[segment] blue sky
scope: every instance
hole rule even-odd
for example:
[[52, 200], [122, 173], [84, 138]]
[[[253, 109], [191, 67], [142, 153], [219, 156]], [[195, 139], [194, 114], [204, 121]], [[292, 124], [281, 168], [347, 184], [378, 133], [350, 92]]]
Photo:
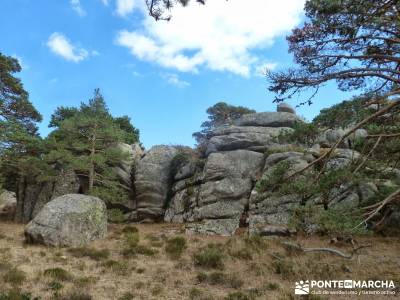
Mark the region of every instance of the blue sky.
[[[30, 94], [31, 100], [45, 118], [39, 130], [44, 137], [49, 131], [47, 127], [51, 113], [59, 106], [76, 106], [90, 98], [95, 88], [100, 88], [113, 115], [128, 115], [141, 133], [141, 139], [146, 148], [159, 144], [175, 144], [194, 145], [191, 135], [206, 118], [205, 110], [217, 102], [225, 101], [231, 104], [247, 106], [258, 111], [274, 111], [273, 95], [267, 92], [267, 82], [260, 72], [266, 68], [278, 70], [292, 65], [292, 57], [288, 54], [285, 38], [289, 30], [303, 21], [302, 9], [304, 0], [238, 0], [233, 1], [211, 0], [205, 8], [194, 4], [185, 9], [177, 8], [172, 11], [172, 21], [168, 23], [155, 21], [146, 15], [142, 0], [1, 0], [0, 34], [3, 38], [0, 47], [1, 52], [19, 59], [24, 69], [19, 75]], [[351, 96], [339, 92], [333, 84], [322, 89], [316, 97], [314, 105], [299, 108], [297, 113], [311, 120], [324, 107], [345, 99]], [[250, 1], [257, 6], [257, 10], [247, 8]], [[295, 98], [291, 104], [297, 103]]]

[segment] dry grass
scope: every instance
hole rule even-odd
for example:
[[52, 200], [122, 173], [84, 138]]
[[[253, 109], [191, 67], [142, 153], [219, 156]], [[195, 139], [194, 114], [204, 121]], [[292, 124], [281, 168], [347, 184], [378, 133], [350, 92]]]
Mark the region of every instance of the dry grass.
[[[0, 230], [4, 236], [0, 241], [0, 292], [10, 291], [18, 285], [21, 290], [44, 299], [117, 299], [171, 300], [188, 299], [198, 300], [253, 299], [294, 299], [294, 281], [304, 279], [379, 279], [400, 281], [400, 238], [368, 237], [356, 238], [359, 244], [372, 244], [371, 248], [364, 249], [351, 260], [343, 259], [326, 253], [310, 253], [306, 254], [287, 252], [278, 239], [274, 240], [236, 236], [231, 238], [203, 236], [185, 236], [184, 247], [182, 241], [173, 246], [171, 240], [178, 236], [183, 236], [183, 228], [179, 225], [164, 224], [140, 225], [127, 229], [122, 225], [111, 225], [107, 239], [93, 242], [86, 249], [72, 250], [65, 248], [49, 248], [38, 245], [25, 245], [23, 241], [23, 225], [7, 223], [0, 223]], [[298, 237], [293, 240], [307, 247], [330, 247], [328, 238], [315, 237], [311, 238]], [[133, 250], [140, 246], [134, 256], [127, 257], [122, 254], [130, 241]], [[350, 253], [351, 245], [342, 245], [339, 250]], [[127, 241], [126, 235], [139, 234], [138, 238], [132, 237]], [[180, 255], [171, 256], [176, 250]], [[353, 299], [344, 295], [342, 299]], [[368, 299], [379, 299], [378, 295]], [[4, 276], [12, 280], [3, 280]], [[151, 250], [152, 256], [146, 255]]]

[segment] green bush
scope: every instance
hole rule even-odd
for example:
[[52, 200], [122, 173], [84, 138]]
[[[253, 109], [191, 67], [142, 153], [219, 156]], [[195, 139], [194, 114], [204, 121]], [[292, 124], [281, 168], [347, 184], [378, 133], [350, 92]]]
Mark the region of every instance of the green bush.
[[43, 274], [44, 276], [49, 277], [55, 280], [62, 281], [71, 281], [73, 278], [72, 274], [66, 270], [58, 267], [54, 268], [46, 269]]
[[368, 230], [363, 227], [365, 226], [357, 226], [362, 220], [361, 214], [359, 210], [346, 206], [336, 208], [332, 208], [325, 210], [322, 207], [308, 206], [296, 208], [293, 212], [289, 222], [291, 226], [302, 232], [307, 232], [307, 228], [311, 224], [315, 225], [319, 234], [351, 234], [360, 235], [369, 234]]
[[126, 275], [128, 271], [128, 266], [126, 263], [122, 263], [114, 260], [108, 260], [103, 263], [101, 265], [107, 269], [109, 269], [113, 272], [120, 275]]
[[181, 257], [182, 254], [187, 247], [185, 238], [181, 236], [177, 236], [167, 240], [165, 248], [166, 253], [173, 259], [177, 259]]
[[224, 253], [218, 245], [213, 244], [209, 244], [208, 246], [199, 250], [199, 252], [194, 254], [193, 257], [194, 262], [196, 266], [199, 266], [204, 268], [223, 269], [224, 265], [224, 259], [225, 255]]
[[15, 267], [10, 269], [4, 274], [3, 278], [4, 282], [6, 282], [10, 283], [14, 286], [18, 286], [22, 284], [23, 284], [26, 279], [26, 273], [23, 271]]
[[293, 127], [293, 130], [289, 130], [285, 131], [278, 136], [278, 141], [281, 143], [296, 143], [308, 146], [312, 146], [315, 142], [319, 134], [319, 130], [317, 126], [312, 123], [296, 122]]
[[117, 208], [113, 209], [109, 209], [108, 212], [108, 219], [111, 223], [115, 223], [119, 224], [124, 222], [125, 220], [123, 212], [119, 209], [115, 209]]
[[256, 183], [256, 187], [257, 191], [261, 193], [278, 189], [284, 182], [284, 181], [291, 166], [291, 162], [285, 160], [276, 164], [273, 168], [271, 172], [265, 175]]
[[18, 289], [13, 289], [11, 290], [6, 292], [0, 291], [0, 300], [41, 300], [41, 298], [39, 297], [34, 297], [29, 293], [23, 292]]

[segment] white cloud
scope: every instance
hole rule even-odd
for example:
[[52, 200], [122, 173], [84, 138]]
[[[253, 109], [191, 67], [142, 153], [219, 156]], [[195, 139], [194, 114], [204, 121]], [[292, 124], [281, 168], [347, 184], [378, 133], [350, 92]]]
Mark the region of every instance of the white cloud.
[[87, 13], [86, 12], [82, 6], [80, 2], [80, 0], [70, 0], [70, 4], [71, 4], [73, 10], [81, 17], [82, 17], [86, 16]]
[[[123, 30], [118, 33], [116, 43], [129, 49], [132, 54], [139, 59], [182, 71], [197, 72], [201, 66], [218, 71], [227, 71], [244, 76], [253, 75], [258, 66], [267, 59], [256, 54], [253, 50], [266, 48], [272, 45], [277, 37], [284, 35], [301, 21], [304, 0], [281, 0], [277, 1], [255, 0], [213, 0], [204, 5], [199, 5], [193, 0], [185, 9], [178, 5], [171, 10], [172, 20], [169, 22], [156, 22], [143, 10], [143, 6], [138, 7], [143, 13], [143, 25], [141, 29], [132, 31]], [[132, 12], [136, 6], [134, 5], [127, 11]], [[124, 0], [128, 2], [135, 3], [135, 1]]]
[[116, 0], [116, 12], [119, 16], [124, 17], [128, 15], [134, 11], [134, 9], [139, 7], [141, 5], [136, 1], [145, 1], [143, 0]]
[[101, 0], [103, 4], [103, 5], [108, 6], [109, 5], [109, 1], [107, 0]]
[[72, 61], [77, 63], [89, 57], [89, 52], [82, 48], [78, 48], [71, 44], [67, 37], [60, 33], [54, 32], [49, 38], [47, 45], [53, 53], [64, 58], [69, 61]]
[[162, 76], [166, 81], [168, 84], [173, 85], [177, 87], [182, 88], [189, 86], [190, 86], [190, 83], [186, 81], [180, 79], [178, 75], [176, 74], [168, 73], [170, 74], [163, 74]]

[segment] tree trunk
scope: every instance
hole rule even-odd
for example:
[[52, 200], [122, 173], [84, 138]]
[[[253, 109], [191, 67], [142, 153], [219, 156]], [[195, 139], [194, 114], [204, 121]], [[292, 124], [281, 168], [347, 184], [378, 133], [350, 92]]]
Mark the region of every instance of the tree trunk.
[[96, 138], [97, 137], [93, 136], [91, 142], [90, 156], [89, 175], [89, 192], [92, 191], [94, 184], [95, 168], [94, 164], [95, 146], [95, 142]]

